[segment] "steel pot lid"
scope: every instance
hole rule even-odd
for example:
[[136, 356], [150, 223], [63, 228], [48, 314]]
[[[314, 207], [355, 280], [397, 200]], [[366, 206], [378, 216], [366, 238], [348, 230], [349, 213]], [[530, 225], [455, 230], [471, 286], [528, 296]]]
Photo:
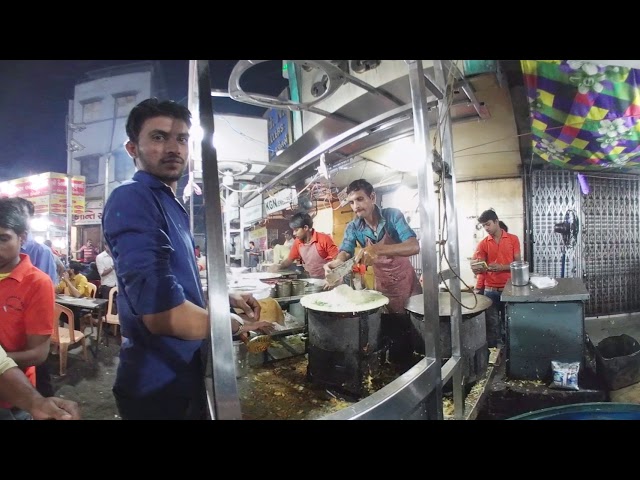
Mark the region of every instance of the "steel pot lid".
[[[475, 294], [478, 303], [474, 300], [474, 293], [463, 292], [460, 300], [463, 305], [462, 310], [462, 315], [466, 316], [481, 312], [487, 309], [492, 303], [491, 299], [483, 295]], [[424, 316], [424, 303], [423, 294], [419, 294], [411, 297], [406, 301], [405, 309], [409, 312]], [[448, 317], [451, 315], [450, 306], [450, 294], [447, 292], [439, 292], [439, 317]], [[471, 309], [465, 307], [475, 307]]]

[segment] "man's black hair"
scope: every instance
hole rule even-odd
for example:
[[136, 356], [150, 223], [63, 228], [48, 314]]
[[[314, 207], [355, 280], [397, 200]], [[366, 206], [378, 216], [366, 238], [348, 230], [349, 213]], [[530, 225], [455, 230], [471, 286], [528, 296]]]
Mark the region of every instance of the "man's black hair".
[[168, 100], [161, 101], [156, 98], [150, 98], [141, 102], [133, 108], [129, 114], [126, 125], [126, 133], [130, 141], [138, 143], [141, 130], [143, 125], [146, 120], [160, 116], [166, 116], [184, 121], [190, 129], [191, 125], [191, 114], [188, 108], [176, 102]]
[[364, 179], [359, 179], [350, 183], [348, 187], [346, 193], [347, 195], [355, 191], [361, 190], [365, 192], [369, 197], [373, 192], [373, 186], [369, 182]]
[[75, 261], [71, 261], [69, 264], [69, 269], [73, 270], [74, 272], [74, 274], [78, 274], [82, 272], [84, 268], [84, 266], [79, 262]]
[[488, 209], [490, 210], [486, 210], [479, 216], [478, 221], [482, 224], [490, 220], [497, 221], [498, 217], [496, 213], [493, 209]]
[[279, 239], [275, 238], [277, 239], [272, 239], [269, 244], [271, 248], [274, 248], [275, 246], [280, 244]]
[[28, 230], [28, 218], [25, 216], [23, 208], [13, 199], [5, 198], [0, 198], [0, 227], [14, 231], [17, 235], [21, 235]]
[[311, 217], [308, 213], [298, 212], [292, 216], [289, 222], [289, 225], [292, 229], [301, 228], [305, 226], [312, 228], [313, 224], [313, 221]]
[[11, 198], [10, 201], [12, 201], [16, 203], [23, 211], [27, 212], [27, 213], [29, 217], [33, 217], [35, 214], [35, 208], [33, 202], [27, 199], [20, 197], [14, 197], [16, 198]]

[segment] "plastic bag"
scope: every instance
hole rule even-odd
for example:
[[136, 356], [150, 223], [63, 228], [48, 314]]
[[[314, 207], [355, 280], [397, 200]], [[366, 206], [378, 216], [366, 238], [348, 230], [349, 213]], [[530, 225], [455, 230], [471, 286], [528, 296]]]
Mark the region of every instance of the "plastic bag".
[[580, 362], [565, 363], [556, 361], [552, 361], [551, 363], [553, 375], [553, 380], [549, 386], [551, 388], [575, 390], [579, 390], [578, 381], [578, 374], [580, 366]]

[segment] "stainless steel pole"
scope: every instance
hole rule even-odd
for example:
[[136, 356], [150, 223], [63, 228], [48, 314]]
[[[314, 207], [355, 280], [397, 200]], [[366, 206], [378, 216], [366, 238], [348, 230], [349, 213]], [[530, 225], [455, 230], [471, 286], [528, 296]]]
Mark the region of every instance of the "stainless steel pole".
[[206, 251], [208, 298], [210, 328], [209, 345], [206, 361], [205, 382], [211, 419], [242, 419], [240, 402], [235, 374], [235, 367], [230, 318], [230, 306], [227, 288], [226, 266], [224, 260], [224, 241], [221, 208], [217, 153], [211, 140], [214, 132], [214, 118], [211, 97], [211, 86], [208, 60], [190, 60], [190, 92], [196, 114], [203, 130], [202, 149], [203, 191], [205, 205]]
[[70, 125], [73, 119], [73, 101], [72, 99], [68, 101], [68, 112], [65, 125], [66, 129], [67, 164], [67, 198], [66, 200], [67, 204], [66, 221], [67, 243], [67, 262], [69, 262], [72, 254], [71, 245], [71, 237], [72, 219], [71, 215], [72, 211], [72, 206], [71, 204], [72, 198], [71, 194], [72, 190], [72, 166], [73, 154], [71, 142], [72, 138], [72, 130]]
[[[429, 127], [427, 97], [422, 60], [405, 60], [408, 66], [409, 78], [414, 116], [414, 139], [416, 148], [423, 160], [418, 164], [418, 184], [422, 263], [425, 336], [425, 355], [434, 359], [433, 367], [440, 371], [441, 367], [441, 354], [439, 340], [439, 311], [437, 307], [439, 299], [436, 246], [436, 216], [435, 207], [438, 203], [434, 190], [433, 157], [429, 140]], [[439, 419], [443, 419], [442, 402], [442, 382], [440, 373], [436, 376], [435, 389], [435, 398], [428, 407]]]
[[103, 210], [106, 205], [109, 194], [109, 181], [110, 183], [109, 176], [110, 163], [111, 155], [111, 150], [107, 155], [105, 159], [105, 172], [104, 185], [104, 189]]

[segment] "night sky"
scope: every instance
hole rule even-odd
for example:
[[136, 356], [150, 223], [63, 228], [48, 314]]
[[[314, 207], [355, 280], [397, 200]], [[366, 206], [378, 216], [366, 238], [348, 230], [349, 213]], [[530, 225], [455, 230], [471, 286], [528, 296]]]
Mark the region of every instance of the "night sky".
[[[139, 62], [143, 60], [2, 60], [0, 66], [0, 143], [3, 147], [0, 157], [0, 181], [50, 171], [66, 173], [65, 119], [68, 109], [68, 100], [73, 98], [75, 84], [83, 80], [86, 72], [111, 66]], [[242, 86], [245, 91], [263, 93], [276, 96], [286, 87], [287, 81], [281, 77], [281, 61], [270, 61], [253, 68], [242, 77]], [[160, 60], [165, 76], [169, 98], [186, 105], [189, 60]], [[264, 109], [248, 105], [226, 98], [213, 97], [214, 112], [223, 113], [262, 116]], [[210, 65], [212, 88], [227, 90], [229, 74], [238, 60], [211, 60]]]

